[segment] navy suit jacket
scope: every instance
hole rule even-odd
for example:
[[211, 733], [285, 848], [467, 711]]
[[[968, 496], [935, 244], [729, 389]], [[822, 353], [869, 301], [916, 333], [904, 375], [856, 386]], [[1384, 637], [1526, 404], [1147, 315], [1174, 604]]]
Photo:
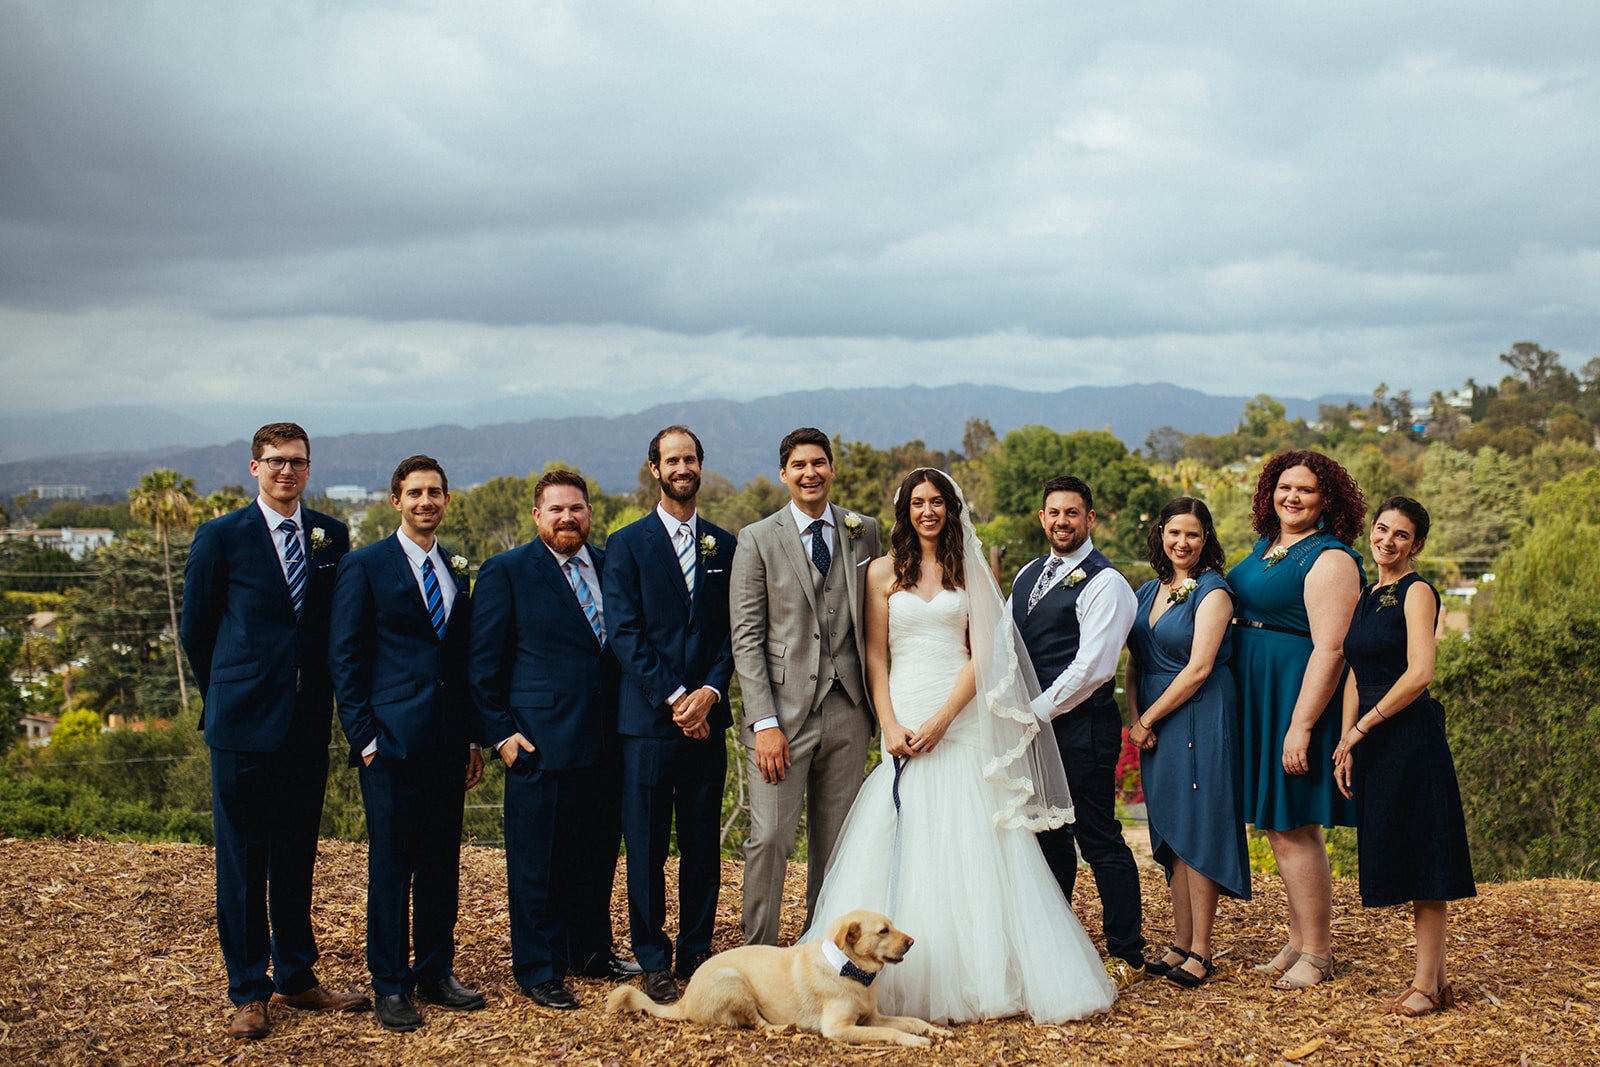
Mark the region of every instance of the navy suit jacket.
[[376, 738], [379, 756], [402, 759], [426, 755], [466, 756], [467, 743], [477, 738], [476, 720], [466, 680], [466, 656], [472, 605], [466, 580], [436, 566], [437, 581], [454, 583], [456, 592], [443, 639], [436, 633], [410, 562], [396, 536], [345, 556], [339, 564], [330, 613], [329, 669], [341, 724], [352, 749], [352, 761]]
[[[332, 694], [327, 669], [328, 612], [337, 564], [350, 547], [347, 527], [332, 517], [301, 507], [308, 540], [320, 529], [328, 542], [320, 549], [308, 549], [308, 574], [302, 613], [297, 620], [271, 530], [255, 500], [241, 509], [202, 524], [195, 533], [186, 564], [181, 639], [205, 702], [200, 723], [209, 747], [246, 752], [277, 751], [294, 732], [304, 743], [326, 745], [331, 735]], [[301, 719], [296, 721], [297, 676]]]
[[[537, 540], [488, 559], [481, 567], [474, 591], [474, 614], [468, 661], [468, 677], [487, 748], [519, 732], [535, 746], [536, 754], [519, 756], [519, 760], [536, 759], [541, 769], [562, 770], [592, 766], [600, 759], [606, 735], [614, 729], [618, 669], [614, 655], [599, 643], [555, 557], [542, 541]], [[611, 590], [602, 576], [601, 593], [608, 631], [611, 623]], [[591, 546], [588, 551], [598, 574], [606, 554]]]
[[[708, 684], [723, 696], [706, 721], [714, 731], [732, 725], [727, 696], [733, 670], [729, 612], [730, 570], [736, 544], [735, 536], [697, 516], [696, 583], [691, 603], [676, 552], [657, 513], [653, 512], [608, 537], [604, 584], [607, 627], [623, 673], [619, 704], [619, 734], [663, 738], [683, 736], [666, 702], [680, 685], [691, 692]], [[707, 554], [702, 546], [707, 535], [715, 540], [715, 549]]]

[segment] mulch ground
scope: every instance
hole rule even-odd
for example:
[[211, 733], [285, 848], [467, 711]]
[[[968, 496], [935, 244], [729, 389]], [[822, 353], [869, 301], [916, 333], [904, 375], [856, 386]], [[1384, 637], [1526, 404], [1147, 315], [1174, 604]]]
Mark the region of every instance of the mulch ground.
[[[500, 1063], [632, 1065], [1029, 1064], [1035, 1063], [1180, 1064], [1589, 1064], [1600, 1062], [1600, 883], [1541, 881], [1481, 886], [1480, 897], [1453, 908], [1450, 957], [1458, 1008], [1411, 1021], [1371, 1011], [1378, 993], [1405, 985], [1411, 973], [1410, 915], [1402, 909], [1362, 910], [1353, 881], [1335, 885], [1335, 946], [1340, 968], [1331, 983], [1300, 993], [1276, 993], [1249, 966], [1269, 958], [1283, 939], [1284, 903], [1276, 878], [1256, 876], [1254, 903], [1223, 902], [1217, 933], [1219, 977], [1193, 993], [1162, 981], [1148, 981], [1122, 994], [1112, 1012], [1081, 1023], [1041, 1027], [1022, 1018], [966, 1025], [930, 1050], [843, 1047], [806, 1034], [771, 1035], [603, 1014], [607, 982], [574, 980], [583, 1009], [563, 1014], [538, 1009], [520, 994], [510, 975], [503, 854], [490, 848], [465, 848], [457, 973], [488, 996], [488, 1009], [467, 1015], [432, 1011], [423, 1030], [406, 1036], [384, 1033], [370, 1015], [332, 1017], [279, 1010], [269, 1039], [247, 1045], [227, 1038], [226, 979], [214, 936], [212, 857], [205, 847], [103, 842], [0, 840], [0, 1062], [21, 1064]], [[318, 865], [317, 921], [323, 958], [318, 973], [334, 989], [364, 989], [364, 848], [326, 841]], [[740, 866], [725, 862], [717, 948], [738, 943]], [[1145, 866], [1146, 931], [1154, 949], [1169, 926], [1165, 887], [1157, 870]], [[1086, 870], [1075, 902], [1086, 926], [1098, 940], [1099, 906]], [[804, 873], [793, 867], [785, 913], [800, 912]], [[619, 882], [613, 909], [619, 933], [626, 933]]]

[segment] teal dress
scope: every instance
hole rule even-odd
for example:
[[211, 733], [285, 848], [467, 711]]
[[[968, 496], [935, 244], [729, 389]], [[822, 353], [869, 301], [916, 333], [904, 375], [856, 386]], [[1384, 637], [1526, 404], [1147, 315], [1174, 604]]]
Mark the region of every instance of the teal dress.
[[[1170, 880], [1176, 859], [1212, 881], [1228, 896], [1249, 900], [1251, 889], [1247, 843], [1244, 829], [1241, 754], [1237, 692], [1230, 668], [1231, 634], [1225, 633], [1210, 674], [1193, 696], [1155, 724], [1156, 746], [1139, 754], [1153, 856], [1165, 867]], [[1196, 612], [1207, 595], [1218, 590], [1229, 592], [1221, 575], [1210, 569], [1197, 577], [1198, 587], [1183, 601], [1169, 606], [1152, 627], [1149, 621], [1157, 597], [1163, 595], [1160, 582], [1152, 579], [1137, 592], [1138, 610], [1127, 642], [1138, 671], [1139, 707], [1151, 708], [1191, 660]]]
[[1329, 827], [1356, 825], [1355, 808], [1335, 786], [1332, 757], [1342, 732], [1338, 689], [1312, 730], [1307, 754], [1308, 774], [1291, 776], [1282, 768], [1282, 748], [1313, 648], [1303, 594], [1305, 576], [1324, 550], [1347, 552], [1361, 571], [1361, 557], [1331, 535], [1321, 530], [1293, 545], [1282, 560], [1271, 565], [1263, 558], [1268, 542], [1260, 539], [1247, 558], [1228, 573], [1227, 581], [1235, 596], [1234, 671], [1241, 703], [1245, 818], [1260, 830], [1289, 831], [1314, 823]]

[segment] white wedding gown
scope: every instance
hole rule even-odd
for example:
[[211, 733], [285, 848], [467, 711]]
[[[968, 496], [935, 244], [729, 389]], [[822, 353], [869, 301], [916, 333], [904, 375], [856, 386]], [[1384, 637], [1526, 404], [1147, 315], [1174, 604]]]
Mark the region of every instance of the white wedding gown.
[[[1109, 1009], [1116, 994], [1097, 952], [1066, 901], [1029, 830], [996, 828], [993, 815], [1003, 804], [996, 787], [984, 779], [977, 706], [967, 706], [931, 752], [909, 758], [900, 775], [898, 820], [894, 800], [895, 768], [888, 758], [868, 777], [851, 808], [827, 872], [816, 911], [819, 929], [844, 912], [861, 907], [882, 912], [916, 941], [903, 962], [887, 967], [878, 981], [880, 1011], [942, 1022], [998, 1018], [1025, 1013], [1038, 1022], [1062, 1022]], [[903, 589], [889, 597], [890, 692], [896, 720], [913, 730], [941, 708], [970, 657], [966, 645], [967, 593], [944, 589], [929, 602]], [[821, 931], [813, 928], [802, 940], [813, 940]]]

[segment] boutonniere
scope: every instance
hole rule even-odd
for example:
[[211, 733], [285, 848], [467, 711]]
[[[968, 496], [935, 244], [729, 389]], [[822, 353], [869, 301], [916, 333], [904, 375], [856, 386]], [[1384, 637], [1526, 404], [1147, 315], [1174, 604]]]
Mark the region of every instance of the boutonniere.
[[1376, 611], [1380, 611], [1386, 607], [1395, 606], [1398, 602], [1395, 592], [1395, 588], [1391, 585], [1378, 600]]
[[1088, 576], [1081, 566], [1075, 569], [1067, 575], [1061, 580], [1060, 585], [1069, 589], [1086, 580]]
[[847, 533], [849, 540], [854, 541], [861, 537], [865, 528], [864, 522], [860, 516], [851, 512], [846, 512], [844, 517], [843, 524]]
[[315, 554], [327, 548], [330, 542], [327, 534], [324, 528], [320, 527], [315, 527], [311, 530], [309, 541], [312, 553]]
[[1167, 598], [1167, 604], [1178, 604], [1187, 600], [1192, 592], [1197, 588], [1199, 583], [1193, 578], [1189, 578], [1171, 589]]
[[717, 550], [718, 543], [714, 535], [706, 534], [699, 539], [699, 547], [701, 558], [704, 559], [714, 556]]
[[1286, 557], [1288, 553], [1288, 547], [1280, 544], [1269, 552], [1264, 557], [1265, 568], [1269, 568], [1283, 561]]
[[458, 555], [453, 555], [449, 557], [448, 564], [453, 574], [457, 577], [465, 577], [469, 569], [469, 561], [464, 556]]

